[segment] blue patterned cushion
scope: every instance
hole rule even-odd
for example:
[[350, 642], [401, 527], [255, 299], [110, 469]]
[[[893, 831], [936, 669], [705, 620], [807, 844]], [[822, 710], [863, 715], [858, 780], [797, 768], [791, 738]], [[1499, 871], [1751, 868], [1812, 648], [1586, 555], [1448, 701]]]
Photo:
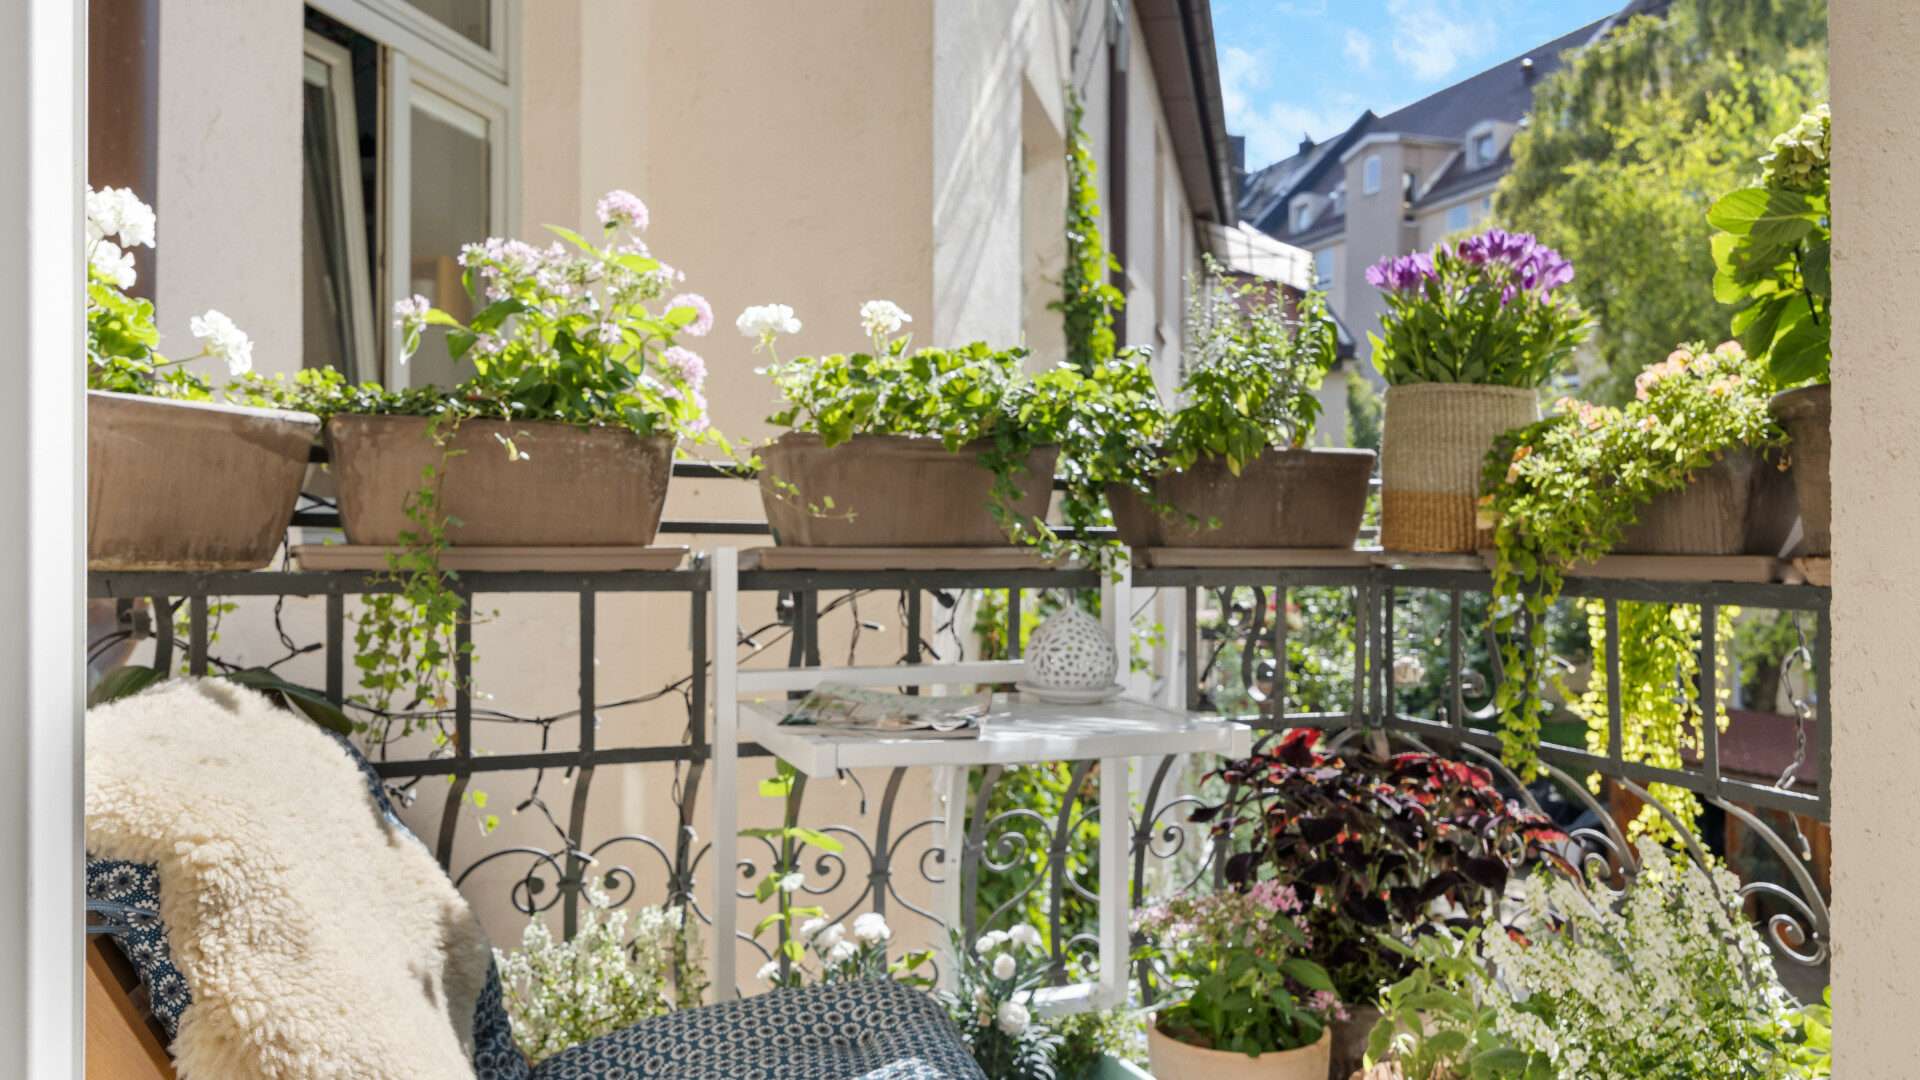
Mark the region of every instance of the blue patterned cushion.
[[605, 1036], [555, 1055], [533, 1068], [533, 1080], [985, 1080], [940, 1006], [927, 994], [890, 981], [880, 980], [802, 989], [775, 990], [757, 997], [676, 1012]]
[[[176, 1036], [180, 1015], [192, 999], [185, 979], [172, 962], [164, 924], [159, 917], [159, 879], [155, 868], [148, 864], [87, 857], [87, 898], [106, 918], [110, 936], [135, 969], [150, 998], [152, 1012], [170, 1039]], [[492, 967], [476, 1004], [473, 1032], [477, 1080], [527, 1080], [531, 1069], [514, 1042], [496, 971]], [[363, 755], [346, 738], [335, 735], [336, 740], [361, 769], [377, 809], [391, 824], [405, 832], [380, 778]]]

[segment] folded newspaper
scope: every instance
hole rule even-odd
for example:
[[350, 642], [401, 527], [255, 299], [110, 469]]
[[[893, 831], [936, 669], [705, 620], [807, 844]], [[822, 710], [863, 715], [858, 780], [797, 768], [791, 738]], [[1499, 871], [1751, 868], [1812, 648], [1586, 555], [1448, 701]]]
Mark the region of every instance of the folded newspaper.
[[909, 736], [933, 738], [966, 738], [978, 736], [981, 720], [991, 711], [992, 691], [961, 695], [910, 695], [826, 682], [807, 695], [781, 721], [781, 725], [810, 726], [828, 734]]

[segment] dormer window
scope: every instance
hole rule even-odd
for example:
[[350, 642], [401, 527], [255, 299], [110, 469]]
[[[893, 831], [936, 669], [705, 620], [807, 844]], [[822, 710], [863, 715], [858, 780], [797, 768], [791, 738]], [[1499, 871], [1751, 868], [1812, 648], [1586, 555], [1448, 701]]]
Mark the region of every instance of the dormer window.
[[1311, 222], [1312, 216], [1312, 208], [1310, 204], [1303, 201], [1293, 207], [1294, 212], [1293, 231], [1298, 232], [1305, 231]]
[[1473, 145], [1477, 166], [1484, 167], [1493, 163], [1497, 152], [1495, 135], [1491, 132], [1484, 132], [1475, 136]]
[[1345, 189], [1343, 184], [1336, 187], [1331, 194], [1331, 201], [1332, 211], [1336, 216], [1344, 212]]
[[1370, 155], [1365, 160], [1363, 166], [1363, 194], [1370, 195], [1377, 194], [1381, 188], [1382, 168], [1382, 163], [1379, 155]]
[[1466, 134], [1466, 167], [1470, 169], [1482, 169], [1493, 165], [1501, 148], [1500, 137], [1501, 127], [1495, 120], [1484, 120], [1474, 125]]

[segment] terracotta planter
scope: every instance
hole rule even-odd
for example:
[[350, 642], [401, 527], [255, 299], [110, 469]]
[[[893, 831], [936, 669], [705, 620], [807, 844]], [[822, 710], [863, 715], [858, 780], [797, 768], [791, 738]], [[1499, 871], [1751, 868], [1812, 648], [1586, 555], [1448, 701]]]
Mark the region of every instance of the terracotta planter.
[[1373, 1029], [1381, 1019], [1381, 1012], [1377, 1006], [1362, 1005], [1350, 1007], [1348, 1019], [1334, 1021], [1330, 1029], [1332, 1036], [1328, 1080], [1347, 1080], [1364, 1065], [1369, 1038]]
[[1684, 489], [1655, 496], [1613, 550], [1622, 554], [1700, 555], [1781, 554], [1798, 513], [1792, 481], [1776, 464], [1745, 449], [1731, 452], [1695, 476]]
[[1822, 384], [1782, 392], [1772, 399], [1769, 410], [1789, 434], [1790, 473], [1796, 489], [1803, 530], [1800, 554], [1823, 556], [1831, 553], [1831, 514], [1830, 437], [1831, 385]]
[[[984, 443], [949, 452], [937, 438], [861, 435], [829, 448], [815, 434], [787, 433], [763, 450], [760, 489], [766, 516], [778, 544], [802, 547], [994, 547], [1008, 544], [1007, 536], [990, 511], [994, 474], [979, 462]], [[1037, 448], [1026, 460], [1026, 471], [1014, 479], [1023, 494], [1012, 509], [1028, 517], [1043, 518], [1050, 503], [1057, 448]]]
[[1181, 1042], [1162, 1033], [1156, 1025], [1148, 1030], [1150, 1070], [1155, 1080], [1325, 1080], [1328, 1074], [1333, 1033], [1330, 1027], [1315, 1044], [1293, 1050], [1270, 1052], [1251, 1057], [1245, 1054], [1204, 1048]]
[[[408, 498], [421, 488], [424, 469], [439, 467], [438, 510], [446, 518], [448, 543], [459, 546], [646, 546], [658, 531], [671, 472], [674, 441], [668, 436], [643, 437], [620, 428], [585, 428], [557, 422], [512, 423], [471, 418], [453, 428], [443, 447], [430, 439], [426, 417], [335, 416], [326, 424], [326, 436], [344, 529], [353, 544], [390, 546], [401, 543], [400, 534], [417, 528], [404, 513]], [[502, 442], [509, 438], [525, 459], [511, 459]]]
[[252, 570], [266, 566], [283, 540], [320, 421], [306, 413], [88, 391], [88, 560], [93, 570]]
[[[1249, 462], [1236, 478], [1220, 458], [1201, 458], [1182, 472], [1166, 473], [1156, 480], [1156, 498], [1180, 513], [1162, 516], [1131, 488], [1110, 487], [1107, 494], [1121, 540], [1132, 547], [1291, 548], [1351, 548], [1362, 521], [1374, 459], [1372, 451], [1351, 449], [1268, 449]], [[1209, 520], [1218, 520], [1219, 528], [1208, 528]]]
[[1536, 392], [1532, 389], [1464, 384], [1427, 383], [1390, 386], [1387, 391], [1381, 456], [1382, 502], [1381, 544], [1390, 551], [1471, 553], [1491, 540], [1479, 526], [1477, 508], [1480, 479], [1486, 455], [1498, 435], [1533, 422], [1538, 416]]

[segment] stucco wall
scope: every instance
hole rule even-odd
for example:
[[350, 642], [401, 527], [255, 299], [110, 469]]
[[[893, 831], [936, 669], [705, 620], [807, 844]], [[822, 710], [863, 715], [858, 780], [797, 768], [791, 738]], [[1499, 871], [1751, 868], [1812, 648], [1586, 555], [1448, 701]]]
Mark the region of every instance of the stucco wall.
[[1920, 588], [1911, 539], [1920, 533], [1920, 496], [1916, 496], [1914, 462], [1920, 455], [1920, 369], [1914, 363], [1920, 320], [1909, 278], [1888, 268], [1911, 266], [1920, 248], [1920, 214], [1914, 213], [1914, 164], [1920, 160], [1920, 138], [1906, 86], [1913, 58], [1920, 55], [1920, 9], [1904, 4], [1840, 0], [1831, 6], [1830, 41], [1834, 114], [1834, 357], [1833, 416], [1834, 548], [1833, 751], [1835, 1075], [1852, 1080], [1902, 1080], [1914, 1076], [1915, 971], [1920, 971], [1920, 931], [1916, 931], [1913, 898], [1920, 887], [1920, 835], [1911, 821], [1914, 740], [1920, 721], [1912, 672]]

